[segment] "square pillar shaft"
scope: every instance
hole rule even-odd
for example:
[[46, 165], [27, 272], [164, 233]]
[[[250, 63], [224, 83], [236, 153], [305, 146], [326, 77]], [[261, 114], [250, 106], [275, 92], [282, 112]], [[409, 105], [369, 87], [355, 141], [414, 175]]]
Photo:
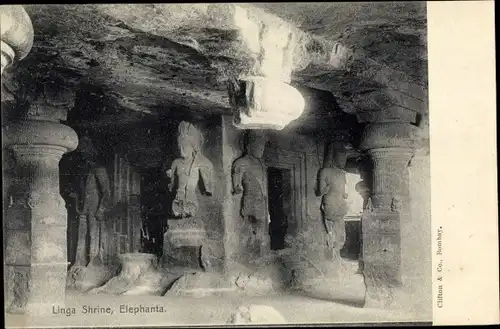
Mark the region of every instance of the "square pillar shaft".
[[365, 307], [396, 308], [409, 308], [412, 303], [410, 290], [406, 287], [408, 271], [408, 263], [416, 261], [412, 256], [415, 247], [410, 242], [412, 233], [407, 230], [412, 227], [412, 201], [410, 191], [410, 183], [408, 165], [414, 153], [412, 143], [413, 126], [407, 123], [395, 122], [373, 123], [366, 128], [361, 146], [362, 149], [366, 150], [372, 161], [372, 185], [369, 205], [362, 216], [363, 264], [366, 288]]
[[67, 215], [64, 201], [59, 193], [59, 162], [63, 154], [77, 147], [77, 136], [71, 128], [55, 122], [27, 120], [8, 126], [8, 143], [16, 159], [16, 178], [10, 188], [6, 210], [5, 228], [4, 259], [6, 298], [5, 308], [8, 313], [44, 314], [51, 310], [52, 305], [64, 305], [67, 264]]

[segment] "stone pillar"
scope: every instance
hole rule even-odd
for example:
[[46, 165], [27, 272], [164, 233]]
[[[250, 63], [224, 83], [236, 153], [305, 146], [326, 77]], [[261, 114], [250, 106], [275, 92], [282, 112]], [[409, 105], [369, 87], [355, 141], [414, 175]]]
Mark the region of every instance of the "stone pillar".
[[405, 256], [401, 232], [410, 218], [410, 203], [408, 169], [408, 165], [413, 153], [413, 139], [415, 126], [402, 122], [382, 122], [369, 124], [364, 132], [360, 148], [368, 153], [372, 161], [372, 184], [371, 203], [365, 211], [362, 221], [363, 249], [363, 269], [366, 287], [365, 307], [401, 307], [404, 302], [400, 297], [403, 280], [402, 275], [402, 260]]
[[76, 149], [78, 141], [76, 133], [69, 127], [58, 122], [66, 118], [67, 106], [72, 106], [68, 101], [62, 102], [59, 94], [55, 103], [44, 94], [32, 103], [24, 119], [7, 126], [4, 143], [13, 151], [16, 162], [15, 168], [17, 177], [9, 192], [6, 212], [4, 240], [5, 255], [4, 260], [5, 278], [6, 312], [14, 313], [42, 314], [51, 310], [52, 305], [64, 305], [67, 266], [67, 239], [66, 235], [67, 221], [67, 214], [64, 201], [59, 193], [59, 161], [64, 153]]
[[33, 44], [33, 37], [34, 35], [32, 23], [28, 15], [22, 6], [18, 5], [2, 5], [0, 8], [0, 19], [1, 25], [0, 29], [1, 37], [1, 73], [3, 74], [5, 68], [13, 64], [14, 61], [23, 59], [30, 51]]

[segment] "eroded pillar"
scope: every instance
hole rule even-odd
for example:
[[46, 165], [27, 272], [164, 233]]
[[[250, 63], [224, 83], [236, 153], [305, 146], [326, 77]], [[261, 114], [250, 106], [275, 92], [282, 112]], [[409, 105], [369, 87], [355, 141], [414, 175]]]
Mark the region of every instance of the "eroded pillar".
[[58, 122], [65, 119], [68, 103], [58, 99], [57, 107], [49, 105], [43, 96], [44, 102], [35, 101], [23, 119], [9, 125], [6, 129], [4, 142], [13, 152], [15, 159], [15, 181], [8, 192], [8, 202], [6, 211], [4, 241], [5, 255], [4, 259], [5, 279], [6, 312], [14, 313], [42, 314], [51, 310], [52, 305], [64, 305], [67, 265], [67, 239], [66, 235], [67, 221], [67, 214], [64, 201], [59, 192], [59, 162], [63, 154], [77, 148], [78, 138], [73, 129]]
[[415, 127], [408, 123], [398, 122], [370, 123], [365, 130], [360, 148], [368, 153], [372, 162], [372, 189], [369, 204], [363, 215], [362, 223], [363, 249], [363, 272], [365, 279], [366, 288], [365, 307], [399, 307], [398, 303], [404, 303], [400, 298], [403, 284], [402, 269], [402, 238], [402, 226], [410, 220], [410, 203], [408, 165], [413, 153], [413, 136]]

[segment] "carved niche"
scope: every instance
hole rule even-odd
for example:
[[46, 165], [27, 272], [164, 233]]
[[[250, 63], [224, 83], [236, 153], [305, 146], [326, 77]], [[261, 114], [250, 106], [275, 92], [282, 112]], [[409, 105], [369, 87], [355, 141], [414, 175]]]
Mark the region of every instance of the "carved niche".
[[171, 168], [166, 171], [166, 175], [170, 180], [169, 189], [172, 193], [175, 189], [175, 198], [172, 204], [172, 210], [174, 215], [181, 218], [192, 217], [197, 213], [198, 207], [198, 202], [196, 194], [196, 188], [201, 178], [204, 187], [203, 194], [210, 196], [213, 194], [213, 177], [214, 171], [212, 162], [202, 154], [203, 137], [201, 133], [193, 124], [184, 121], [179, 124], [178, 131], [177, 141], [180, 154], [180, 158], [175, 159], [172, 164]]

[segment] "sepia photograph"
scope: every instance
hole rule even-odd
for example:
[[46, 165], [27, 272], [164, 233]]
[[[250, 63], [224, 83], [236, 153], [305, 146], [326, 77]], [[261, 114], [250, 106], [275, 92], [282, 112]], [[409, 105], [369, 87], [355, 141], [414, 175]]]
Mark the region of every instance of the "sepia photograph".
[[159, 327], [263, 325], [314, 325], [433, 324], [433, 310], [446, 304], [448, 265], [445, 255], [453, 250], [445, 244], [451, 229], [444, 224], [433, 225], [431, 197], [445, 190], [431, 190], [432, 139], [430, 132], [429, 80], [428, 3], [423, 1], [382, 2], [61, 4], [1, 5], [1, 75], [4, 301], [5, 327]]

